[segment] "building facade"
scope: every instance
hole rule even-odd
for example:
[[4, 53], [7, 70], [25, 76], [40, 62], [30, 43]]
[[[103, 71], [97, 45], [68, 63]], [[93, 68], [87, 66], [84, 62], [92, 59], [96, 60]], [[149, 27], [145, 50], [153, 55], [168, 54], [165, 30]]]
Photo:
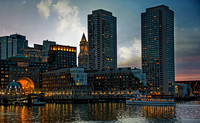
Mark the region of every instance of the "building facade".
[[75, 62], [77, 61], [76, 58], [77, 58], [76, 51], [76, 47], [67, 46], [59, 45], [51, 45], [49, 51], [48, 63], [50, 64], [52, 68], [50, 69], [67, 68], [75, 67], [77, 63]]
[[23, 55], [24, 54], [24, 50], [28, 48], [28, 41], [27, 41], [25, 36], [18, 34], [12, 34], [14, 35], [0, 37], [0, 58], [3, 59], [8, 59], [10, 57], [15, 56], [21, 54], [19, 55]]
[[41, 60], [41, 54], [42, 50], [37, 49], [34, 47], [35, 48], [29, 47], [28, 48], [24, 50], [24, 56], [27, 57], [28, 57], [32, 60], [30, 61], [36, 62], [40, 62]]
[[12, 63], [10, 61], [6, 60], [0, 60], [0, 88], [3, 89], [8, 85], [9, 81], [9, 65]]
[[168, 6], [160, 5], [162, 6], [158, 6], [146, 9], [146, 12], [141, 14], [142, 41], [142, 68], [144, 73], [146, 73], [147, 79], [147, 83], [149, 84], [150, 88], [150, 93], [153, 94], [161, 94], [163, 95], [174, 94], [175, 89], [174, 88], [175, 79], [174, 64], [174, 12], [167, 7]]
[[113, 16], [112, 13], [101, 9], [100, 10], [96, 10], [91, 13], [93, 14], [88, 15], [88, 37], [89, 49], [88, 47], [89, 53], [89, 69], [94, 70], [99, 70], [113, 68], [111, 69], [116, 69], [117, 67], [117, 21], [116, 17]]
[[192, 90], [192, 94], [195, 95], [200, 95], [200, 80], [193, 80], [191, 81], [177, 81], [174, 83], [181, 84], [187, 84], [191, 86]]
[[136, 90], [140, 92], [144, 93], [145, 79], [143, 84], [140, 78], [144, 78], [145, 74], [140, 71], [138, 74], [138, 70], [129, 68], [119, 68], [117, 69], [107, 69], [100, 71], [88, 71], [88, 84], [92, 89], [95, 94], [100, 95], [122, 95], [133, 94]]
[[88, 43], [84, 34], [83, 34], [80, 44], [80, 52], [78, 58], [78, 67], [79, 67], [83, 68], [88, 69]]
[[43, 62], [47, 62], [49, 57], [49, 52], [51, 44], [52, 45], [56, 45], [56, 43], [57, 42], [53, 41], [44, 40], [43, 43], [42, 51], [41, 56], [41, 61]]
[[175, 83], [175, 97], [183, 98], [191, 96], [192, 92], [191, 86], [189, 84], [185, 84]]
[[33, 93], [34, 91], [39, 90], [39, 73], [40, 75], [39, 67], [37, 67], [33, 64], [31, 63], [30, 58], [26, 57], [25, 57], [22, 55], [17, 55], [10, 58], [6, 60], [0, 60], [1, 66], [1, 74], [0, 79], [1, 77], [1, 84], [0, 82], [1, 88], [1, 90], [5, 88], [9, 83], [10, 82], [14, 81], [13, 80], [19, 83], [22, 89], [22, 92], [25, 94]]
[[73, 67], [75, 68], [67, 68], [50, 71], [43, 73], [43, 76], [42, 81], [43, 79], [42, 89], [46, 94], [47, 97], [60, 96], [64, 97], [62, 98], [71, 97], [76, 97], [89, 96], [90, 90], [88, 85], [87, 84], [87, 73], [84, 72], [84, 68], [79, 68]]

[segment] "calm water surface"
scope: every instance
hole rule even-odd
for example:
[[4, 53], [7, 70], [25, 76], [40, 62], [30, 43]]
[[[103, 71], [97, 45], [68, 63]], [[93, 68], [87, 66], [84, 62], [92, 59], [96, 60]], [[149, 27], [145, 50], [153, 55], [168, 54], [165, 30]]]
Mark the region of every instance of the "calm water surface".
[[200, 123], [200, 101], [193, 101], [191, 102], [180, 102], [175, 105], [177, 106], [143, 106], [125, 105], [125, 103], [101, 103], [79, 104], [47, 104], [44, 106], [36, 106], [32, 107], [22, 106], [0, 106], [0, 122], [17, 122], [15, 123], [22, 122], [50, 122], [54, 123], [57, 122], [80, 122], [101, 123], [105, 122], [110, 123], [114, 122], [125, 123], [132, 123], [137, 122], [135, 123], [146, 122], [168, 122], [187, 123], [189, 122]]

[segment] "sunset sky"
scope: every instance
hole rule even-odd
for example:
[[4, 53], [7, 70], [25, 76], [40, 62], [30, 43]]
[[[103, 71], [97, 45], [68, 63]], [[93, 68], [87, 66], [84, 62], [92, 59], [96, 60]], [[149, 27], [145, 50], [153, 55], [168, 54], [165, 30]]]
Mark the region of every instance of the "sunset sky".
[[0, 36], [4, 36], [17, 33], [25, 36], [29, 42], [29, 46], [33, 46], [33, 44], [42, 44], [42, 40], [53, 40], [57, 42], [57, 44], [76, 46], [79, 53], [79, 44], [83, 32], [87, 35], [87, 15], [92, 13], [93, 10], [100, 9], [104, 9], [113, 13], [114, 16], [117, 17], [117, 28], [118, 62], [118, 67], [136, 67], [141, 68], [141, 13], [146, 11], [147, 8], [159, 5], [167, 5], [175, 14], [175, 23], [174, 27], [175, 33], [175, 66], [176, 80], [200, 80], [200, 0], [0, 0]]

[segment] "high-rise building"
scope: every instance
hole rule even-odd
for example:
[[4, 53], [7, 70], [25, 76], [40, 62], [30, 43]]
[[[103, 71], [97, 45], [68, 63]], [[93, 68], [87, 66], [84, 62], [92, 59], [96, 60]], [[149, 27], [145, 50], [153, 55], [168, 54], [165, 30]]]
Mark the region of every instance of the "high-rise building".
[[141, 13], [142, 42], [142, 68], [144, 73], [146, 73], [147, 81], [149, 85], [151, 94], [174, 94], [174, 84], [175, 80], [174, 69], [174, 12], [164, 5], [160, 5], [162, 6], [151, 7], [153, 8], [147, 8], [145, 13]]
[[109, 68], [116, 69], [117, 67], [117, 24], [116, 26], [117, 22], [116, 16], [115, 18], [112, 14], [113, 13], [100, 9], [92, 12], [92, 14], [88, 15], [88, 37], [89, 49], [88, 47], [89, 55], [89, 69], [96, 70], [100, 70]]
[[78, 58], [78, 65], [79, 67], [88, 69], [88, 43], [84, 34], [83, 34], [82, 38], [80, 42], [80, 52]]
[[24, 54], [24, 50], [28, 48], [28, 40], [27, 42], [26, 37], [19, 34], [12, 34], [14, 35], [0, 37], [0, 55], [1, 53], [0, 58], [2, 59], [6, 59], [10, 57], [18, 55], [22, 55]]

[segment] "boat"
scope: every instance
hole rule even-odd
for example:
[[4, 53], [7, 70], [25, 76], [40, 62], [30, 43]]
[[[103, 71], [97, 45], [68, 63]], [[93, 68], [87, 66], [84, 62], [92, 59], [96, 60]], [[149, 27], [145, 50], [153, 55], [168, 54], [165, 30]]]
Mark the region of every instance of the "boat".
[[45, 102], [41, 102], [37, 100], [39, 99], [33, 99], [32, 103], [27, 105], [36, 106], [43, 106], [47, 103]]
[[152, 98], [141, 98], [135, 97], [137, 98], [127, 98], [126, 100], [126, 104], [129, 105], [143, 105], [158, 106], [156, 105], [163, 106], [174, 106], [175, 104], [175, 103], [174, 99], [169, 99], [155, 98], [156, 99]]
[[17, 101], [13, 102], [14, 105], [18, 105], [23, 106], [23, 105], [32, 106], [45, 106], [46, 102], [37, 101], [39, 100], [37, 99], [32, 99], [31, 101], [25, 100], [21, 101]]

